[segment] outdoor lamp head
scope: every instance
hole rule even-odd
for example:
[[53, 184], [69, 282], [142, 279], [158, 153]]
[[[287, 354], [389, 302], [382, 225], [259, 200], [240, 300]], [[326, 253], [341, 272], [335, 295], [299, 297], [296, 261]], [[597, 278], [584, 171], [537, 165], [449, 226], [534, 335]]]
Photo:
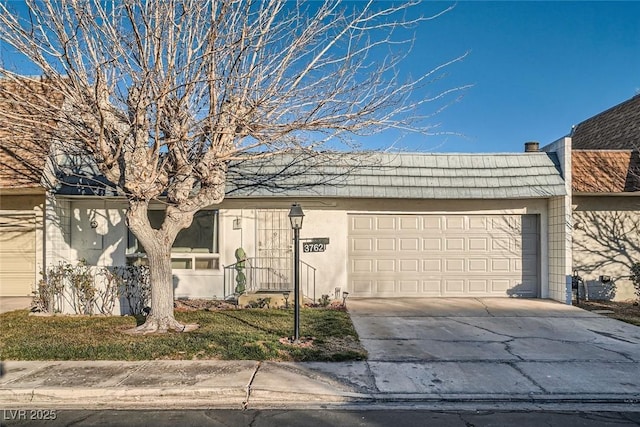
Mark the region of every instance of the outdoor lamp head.
[[298, 230], [302, 228], [303, 219], [304, 215], [303, 211], [300, 205], [295, 202], [291, 207], [290, 211], [288, 216], [290, 220], [292, 229], [298, 229]]

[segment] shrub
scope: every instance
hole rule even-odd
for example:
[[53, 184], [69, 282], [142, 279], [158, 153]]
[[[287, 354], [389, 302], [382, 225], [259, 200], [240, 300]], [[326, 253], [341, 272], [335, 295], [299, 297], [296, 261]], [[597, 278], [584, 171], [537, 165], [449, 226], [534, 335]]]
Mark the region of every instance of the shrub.
[[[68, 309], [75, 314], [92, 314], [97, 313], [112, 315], [116, 300], [120, 297], [123, 302], [123, 311], [128, 308], [129, 314], [140, 315], [150, 299], [150, 283], [148, 266], [96, 267], [88, 266], [83, 259], [75, 265], [62, 261], [40, 273], [43, 277], [39, 280], [33, 301], [34, 310], [51, 313], [61, 312]], [[128, 307], [124, 305], [125, 300]]]

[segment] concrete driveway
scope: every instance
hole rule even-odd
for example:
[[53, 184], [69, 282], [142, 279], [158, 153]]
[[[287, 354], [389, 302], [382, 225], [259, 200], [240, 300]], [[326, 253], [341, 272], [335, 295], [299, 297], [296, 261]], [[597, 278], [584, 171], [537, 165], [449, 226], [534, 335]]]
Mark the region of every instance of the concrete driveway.
[[396, 299], [349, 299], [347, 306], [362, 343], [369, 353], [369, 368], [379, 392], [428, 393], [439, 395], [492, 396], [544, 396], [567, 399], [580, 399], [618, 396], [625, 401], [640, 398], [640, 328], [560, 303], [546, 300], [495, 298], [478, 299], [470, 298], [400, 298]]

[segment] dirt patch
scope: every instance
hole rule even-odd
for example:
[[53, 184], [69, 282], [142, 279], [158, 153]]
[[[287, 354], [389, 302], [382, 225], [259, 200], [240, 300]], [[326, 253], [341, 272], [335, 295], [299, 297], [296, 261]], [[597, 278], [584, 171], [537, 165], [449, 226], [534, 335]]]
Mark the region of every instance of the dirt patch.
[[636, 300], [626, 300], [624, 301], [580, 301], [580, 304], [574, 304], [583, 309], [594, 312], [639, 326], [640, 326], [640, 306]]

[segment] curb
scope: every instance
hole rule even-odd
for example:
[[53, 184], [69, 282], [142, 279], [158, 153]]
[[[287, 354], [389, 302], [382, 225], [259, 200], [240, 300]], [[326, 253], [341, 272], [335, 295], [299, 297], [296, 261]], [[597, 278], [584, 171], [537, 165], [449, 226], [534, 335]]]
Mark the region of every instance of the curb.
[[457, 395], [415, 394], [363, 393], [340, 392], [333, 394], [315, 394], [268, 390], [253, 389], [247, 400], [246, 389], [234, 388], [149, 388], [71, 388], [0, 389], [0, 407], [40, 407], [75, 409], [173, 408], [188, 409], [213, 408], [223, 409], [292, 408], [313, 408], [317, 407], [348, 408], [352, 407], [365, 408], [397, 406], [424, 406], [431, 407], [454, 406], [534, 406], [555, 405], [566, 406], [599, 405], [621, 405], [630, 410], [640, 411], [640, 394], [574, 395], [569, 394], [557, 395], [506, 395], [502, 394], [488, 395], [461, 394]]

